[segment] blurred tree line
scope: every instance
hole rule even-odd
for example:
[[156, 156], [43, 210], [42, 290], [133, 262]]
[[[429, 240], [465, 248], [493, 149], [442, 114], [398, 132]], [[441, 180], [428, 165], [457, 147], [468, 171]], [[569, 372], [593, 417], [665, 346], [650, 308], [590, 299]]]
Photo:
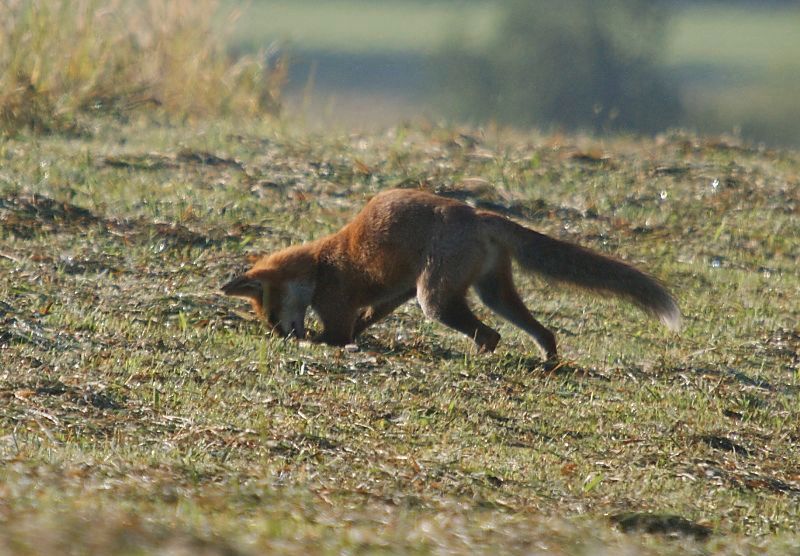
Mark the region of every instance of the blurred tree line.
[[472, 120], [494, 119], [503, 124], [600, 131], [623, 130], [650, 132], [676, 125], [682, 113], [677, 88], [660, 64], [671, 3], [665, 0], [563, 0], [508, 0], [498, 34], [488, 48], [474, 49], [456, 37], [435, 65], [446, 103], [454, 117]]

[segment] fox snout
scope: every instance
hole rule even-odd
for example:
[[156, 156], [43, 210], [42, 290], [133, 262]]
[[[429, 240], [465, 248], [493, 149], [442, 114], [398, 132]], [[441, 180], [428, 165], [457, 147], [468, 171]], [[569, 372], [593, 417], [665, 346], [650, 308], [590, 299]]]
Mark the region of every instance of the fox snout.
[[220, 288], [226, 295], [248, 299], [251, 303], [256, 313], [264, 319], [272, 333], [285, 337], [291, 337], [303, 340], [306, 336], [304, 322], [307, 309], [311, 301], [314, 287], [312, 281], [296, 279], [279, 280], [272, 276], [268, 279], [263, 276], [254, 276], [249, 273], [233, 279]]

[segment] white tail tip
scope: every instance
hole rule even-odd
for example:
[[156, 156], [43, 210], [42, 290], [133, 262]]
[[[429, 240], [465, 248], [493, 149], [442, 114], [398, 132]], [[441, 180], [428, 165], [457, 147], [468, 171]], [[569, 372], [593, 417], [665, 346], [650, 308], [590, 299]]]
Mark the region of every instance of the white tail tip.
[[673, 303], [670, 307], [659, 313], [660, 320], [671, 332], [679, 332], [682, 326], [682, 317], [679, 309], [677, 305]]

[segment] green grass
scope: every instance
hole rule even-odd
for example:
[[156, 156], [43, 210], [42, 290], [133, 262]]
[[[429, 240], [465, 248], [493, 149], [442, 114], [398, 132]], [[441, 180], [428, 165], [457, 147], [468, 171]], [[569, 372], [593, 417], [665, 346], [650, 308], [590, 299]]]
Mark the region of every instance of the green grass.
[[[218, 123], [201, 128], [150, 126], [98, 127], [96, 135], [73, 138], [19, 136], [0, 143], [0, 396], [0, 546], [11, 553], [201, 551], [212, 553], [523, 553], [592, 554], [606, 550], [639, 554], [784, 553], [798, 550], [800, 342], [797, 261], [800, 257], [800, 155], [793, 151], [758, 151], [677, 133], [653, 143], [620, 138], [598, 143], [579, 137], [520, 136], [438, 128], [400, 128], [369, 136], [314, 135]], [[364, 335], [357, 352], [270, 338], [242, 303], [221, 296], [217, 286], [247, 265], [246, 257], [321, 236], [342, 226], [376, 191], [400, 185], [456, 192], [477, 204], [488, 203], [539, 230], [616, 254], [658, 275], [677, 293], [685, 315], [685, 329], [672, 336], [627, 306], [520, 278], [521, 291], [538, 317], [557, 332], [567, 367], [547, 373], [525, 334], [479, 310], [504, 336], [494, 355], [474, 355], [467, 339], [426, 320], [412, 303]], [[630, 523], [646, 527], [651, 514], [676, 515], [713, 531], [708, 540], [686, 538], [692, 527], [657, 520], [667, 534], [622, 533]]]

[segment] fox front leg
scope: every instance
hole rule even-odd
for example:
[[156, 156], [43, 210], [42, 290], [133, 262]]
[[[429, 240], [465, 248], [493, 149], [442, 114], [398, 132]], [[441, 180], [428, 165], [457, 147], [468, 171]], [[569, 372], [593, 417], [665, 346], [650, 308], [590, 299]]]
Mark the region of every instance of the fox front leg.
[[336, 310], [332, 308], [315, 308], [323, 328], [322, 332], [315, 337], [313, 341], [327, 344], [335, 346], [344, 346], [354, 342], [354, 330], [357, 317], [356, 311], [340, 308]]

